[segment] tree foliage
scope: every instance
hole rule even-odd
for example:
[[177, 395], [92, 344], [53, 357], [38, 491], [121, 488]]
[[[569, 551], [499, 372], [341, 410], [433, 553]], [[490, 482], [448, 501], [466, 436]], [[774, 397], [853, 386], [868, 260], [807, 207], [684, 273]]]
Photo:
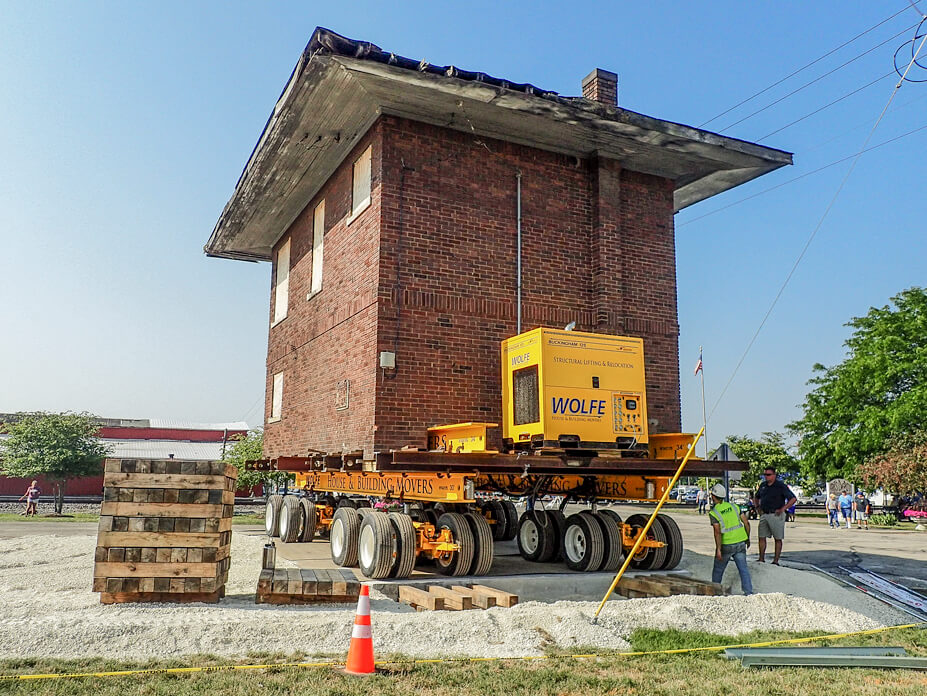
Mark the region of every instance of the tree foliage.
[[247, 462], [263, 458], [263, 430], [259, 428], [250, 431], [244, 436], [239, 436], [224, 458], [226, 462], [235, 465], [238, 470], [237, 486], [241, 489], [250, 489], [255, 486], [267, 484], [280, 485], [286, 480], [293, 480], [293, 476], [284, 472], [250, 471], [246, 466]]
[[785, 443], [784, 434], [777, 432], [763, 432], [759, 440], [745, 436], [730, 435], [725, 439], [738, 458], [748, 463], [749, 467], [742, 475], [741, 484], [746, 487], [755, 488], [761, 480], [763, 470], [768, 467], [774, 467], [780, 474], [796, 476], [799, 470], [799, 465], [797, 459], [789, 453]]
[[893, 493], [906, 495], [917, 492], [927, 492], [927, 430], [921, 430], [916, 432], [894, 437], [891, 441], [887, 451], [867, 459], [859, 468], [859, 473], [866, 485], [871, 488], [880, 487]]
[[26, 478], [42, 476], [56, 482], [55, 512], [61, 514], [66, 481], [78, 477], [100, 475], [101, 464], [108, 451], [107, 447], [96, 438], [99, 427], [97, 417], [87, 413], [56, 413], [36, 412], [19, 414], [16, 421], [4, 425], [9, 437], [0, 441], [0, 473], [7, 476]]
[[800, 436], [799, 450], [805, 471], [821, 479], [858, 478], [857, 468], [863, 462], [889, 450], [894, 438], [916, 432], [927, 420], [927, 291], [916, 287], [904, 291], [892, 298], [893, 305], [870, 309], [866, 316], [854, 318], [846, 325], [854, 331], [845, 343], [848, 355], [842, 363], [829, 368], [819, 364], [814, 366], [815, 376], [808, 382], [813, 388], [804, 401], [802, 418], [789, 425], [789, 429]]

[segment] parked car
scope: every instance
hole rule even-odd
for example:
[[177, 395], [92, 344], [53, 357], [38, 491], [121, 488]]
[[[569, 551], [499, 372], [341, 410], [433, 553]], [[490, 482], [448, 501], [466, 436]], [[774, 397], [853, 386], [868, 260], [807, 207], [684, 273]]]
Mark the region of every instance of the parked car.
[[815, 495], [810, 500], [811, 504], [819, 505], [823, 505], [826, 501], [827, 497], [827, 494], [822, 492]]
[[695, 488], [691, 488], [686, 491], [685, 500], [686, 504], [697, 504], [697, 497], [699, 489], [696, 486]]

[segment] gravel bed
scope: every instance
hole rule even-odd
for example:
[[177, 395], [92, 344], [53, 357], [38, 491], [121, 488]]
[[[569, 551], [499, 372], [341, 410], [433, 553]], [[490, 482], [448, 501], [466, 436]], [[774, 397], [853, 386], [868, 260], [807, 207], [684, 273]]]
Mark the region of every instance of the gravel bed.
[[[90, 591], [95, 535], [22, 537], [0, 541], [0, 596], [4, 597], [3, 619], [0, 623], [0, 657], [76, 657], [97, 656], [131, 659], [161, 658], [200, 653], [242, 657], [254, 652], [302, 652], [310, 655], [343, 654], [349, 642], [354, 606], [277, 607], [253, 604], [264, 536], [235, 531], [232, 543], [232, 563], [226, 597], [217, 605], [194, 604], [100, 605], [99, 595]], [[547, 646], [591, 646], [609, 650], [628, 649], [627, 636], [637, 627], [692, 629], [734, 635], [756, 629], [850, 631], [870, 628], [897, 621], [896, 616], [860, 602], [861, 597], [811, 573], [768, 566], [754, 570], [759, 590], [777, 584], [790, 590], [809, 588], [841, 606], [783, 593], [721, 597], [685, 596], [610, 602], [594, 626], [590, 622], [597, 605], [593, 602], [524, 603], [510, 609], [496, 608], [487, 611], [419, 613], [374, 593], [372, 604], [375, 647], [378, 654], [400, 653], [420, 657], [447, 655], [511, 656], [540, 654]], [[684, 564], [695, 566], [711, 561], [687, 552]], [[867, 616], [844, 607], [866, 610]]]

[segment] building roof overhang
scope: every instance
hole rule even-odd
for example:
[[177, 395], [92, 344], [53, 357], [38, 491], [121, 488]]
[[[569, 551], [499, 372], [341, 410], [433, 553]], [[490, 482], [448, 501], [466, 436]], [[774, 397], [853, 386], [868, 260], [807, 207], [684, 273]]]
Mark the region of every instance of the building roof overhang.
[[269, 260], [273, 246], [379, 116], [389, 114], [581, 158], [596, 156], [618, 160], [624, 168], [671, 179], [675, 184], [674, 203], [677, 211], [793, 162], [789, 153], [581, 98], [565, 97], [529, 85], [512, 83], [480, 73], [464, 72], [452, 66], [435, 66], [387, 53], [372, 44], [350, 40], [318, 27], [285, 87], [244, 170], [205, 247], [207, 255], [255, 261]]

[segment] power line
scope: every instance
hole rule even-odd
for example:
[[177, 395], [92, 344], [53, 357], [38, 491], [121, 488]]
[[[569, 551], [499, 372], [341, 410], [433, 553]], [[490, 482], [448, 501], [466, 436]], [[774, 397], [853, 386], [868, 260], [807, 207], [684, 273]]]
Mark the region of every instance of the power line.
[[826, 109], [862, 91], [895, 74], [894, 70], [870, 82], [836, 99], [813, 111], [804, 115], [781, 127], [757, 139], [757, 142], [761, 142], [766, 139], [812, 116], [817, 114]]
[[[712, 122], [774, 88], [775, 87], [816, 64], [862, 37], [890, 21], [910, 8], [906, 7], [899, 11], [826, 53], [796, 70], [765, 88], [699, 125], [698, 128], [702, 128]], [[910, 6], [917, 10], [916, 4], [922, 0], [909, 0]]]
[[915, 53], [912, 49], [912, 59], [896, 84], [888, 100], [862, 146], [855, 156], [851, 164], [834, 194], [798, 256], [747, 346], [709, 414], [708, 420], [710, 420], [751, 349], [813, 241], [833, 207], [860, 158], [867, 148], [871, 139], [905, 80], [908, 72], [915, 63], [927, 40], [926, 34]]
[[879, 48], [905, 34], [912, 29], [918, 26], [917, 22], [869, 49], [814, 79], [804, 84], [785, 95], [763, 107], [726, 126], [718, 132], [721, 133], [763, 112], [802, 91], [808, 87], [822, 80]]
[[790, 179], [751, 195], [743, 198], [694, 218], [675, 226], [676, 230], [680, 228], [753, 199], [820, 172], [852, 159], [860, 154], [871, 152], [923, 130], [927, 130], [927, 124], [868, 148], [856, 154], [852, 154]]

